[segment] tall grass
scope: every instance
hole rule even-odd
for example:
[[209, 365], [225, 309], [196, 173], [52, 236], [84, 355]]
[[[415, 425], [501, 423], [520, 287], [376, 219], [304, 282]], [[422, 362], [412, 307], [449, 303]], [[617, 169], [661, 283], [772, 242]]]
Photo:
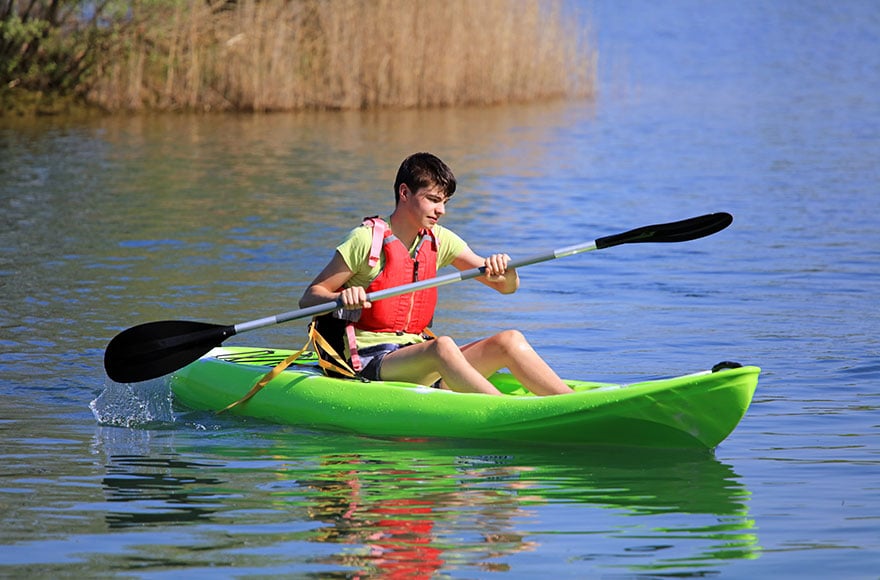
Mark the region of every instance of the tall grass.
[[360, 109], [376, 107], [421, 107], [518, 102], [552, 98], [589, 96], [594, 90], [596, 57], [587, 29], [562, 0], [136, 0], [130, 3], [129, 21], [106, 57], [87, 97], [109, 110], [165, 109], [273, 111], [303, 109]]

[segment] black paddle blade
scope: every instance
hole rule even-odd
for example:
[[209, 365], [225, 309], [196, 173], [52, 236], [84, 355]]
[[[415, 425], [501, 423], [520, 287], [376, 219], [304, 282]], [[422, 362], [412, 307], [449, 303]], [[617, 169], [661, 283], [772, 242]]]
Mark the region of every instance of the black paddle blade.
[[105, 351], [104, 364], [108, 376], [114, 381], [122, 383], [133, 383], [157, 378], [179, 369], [196, 360], [213, 348], [220, 345], [225, 339], [235, 334], [234, 326], [224, 326], [206, 323], [182, 321], [160, 321], [142, 324], [128, 329], [120, 333], [110, 341]]
[[697, 239], [711, 235], [724, 229], [732, 223], [733, 217], [730, 213], [719, 212], [668, 223], [645, 226], [621, 233], [597, 239], [595, 243], [597, 250], [627, 243], [658, 243], [681, 242]]

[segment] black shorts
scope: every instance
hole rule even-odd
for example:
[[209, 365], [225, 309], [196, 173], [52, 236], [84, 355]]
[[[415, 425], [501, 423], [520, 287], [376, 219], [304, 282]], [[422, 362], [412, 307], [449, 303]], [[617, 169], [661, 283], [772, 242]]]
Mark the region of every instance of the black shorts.
[[[370, 381], [380, 381], [381, 365], [385, 356], [388, 354], [415, 343], [401, 344], [384, 343], [363, 349], [358, 349], [358, 353], [362, 364], [361, 377]], [[439, 379], [430, 386], [433, 388], [440, 388], [442, 379]]]
[[376, 381], [380, 380], [380, 370], [383, 359], [388, 354], [408, 345], [404, 345], [388, 343], [384, 343], [362, 349], [358, 349], [358, 356], [360, 357], [362, 365], [361, 376], [366, 379], [372, 381]]

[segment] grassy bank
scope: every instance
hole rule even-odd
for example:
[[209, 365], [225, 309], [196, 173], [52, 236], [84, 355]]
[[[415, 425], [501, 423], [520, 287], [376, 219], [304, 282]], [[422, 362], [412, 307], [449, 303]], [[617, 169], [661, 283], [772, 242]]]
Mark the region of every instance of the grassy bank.
[[[68, 2], [80, 6], [77, 23], [87, 32], [85, 17], [93, 20], [91, 32], [80, 34], [80, 52], [87, 51], [76, 84], [66, 90], [107, 111], [169, 110], [227, 111], [278, 111], [304, 109], [362, 109], [378, 107], [424, 107], [506, 103], [592, 95], [595, 78], [595, 53], [585, 26], [564, 1], [551, 0], [131, 0], [122, 11], [118, 3], [101, 4], [101, 18], [85, 9], [94, 3]], [[0, 79], [26, 89], [21, 79]]]

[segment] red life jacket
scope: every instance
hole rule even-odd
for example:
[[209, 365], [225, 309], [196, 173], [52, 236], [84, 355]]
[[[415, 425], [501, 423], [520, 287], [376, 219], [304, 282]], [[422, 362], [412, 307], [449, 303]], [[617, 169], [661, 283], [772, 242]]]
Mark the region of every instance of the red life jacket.
[[[400, 240], [394, 236], [384, 221], [377, 217], [364, 219], [364, 224], [373, 227], [373, 240], [369, 260], [370, 267], [378, 263], [380, 250], [386, 259], [381, 271], [365, 290], [369, 293], [406, 284], [436, 276], [438, 251], [436, 238], [430, 230], [424, 229], [419, 232], [420, 237], [414, 259]], [[411, 293], [376, 301], [371, 308], [364, 309], [355, 325], [359, 329], [376, 332], [398, 332], [420, 334], [431, 324], [437, 301], [437, 288], [428, 288]]]

